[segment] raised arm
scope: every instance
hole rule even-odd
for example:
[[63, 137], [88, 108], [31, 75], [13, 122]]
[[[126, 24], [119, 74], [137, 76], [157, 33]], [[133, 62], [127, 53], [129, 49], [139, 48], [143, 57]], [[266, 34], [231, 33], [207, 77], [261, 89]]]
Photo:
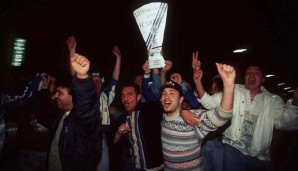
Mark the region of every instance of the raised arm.
[[161, 73], [161, 85], [163, 85], [166, 81], [166, 75], [168, 71], [172, 68], [173, 64], [174, 63], [170, 60], [166, 60], [165, 62], [165, 66], [162, 68]]
[[222, 79], [223, 83], [223, 92], [222, 99], [220, 105], [221, 109], [224, 111], [231, 111], [233, 107], [233, 103], [234, 91], [235, 83], [236, 73], [233, 67], [229, 65], [218, 63], [216, 63], [217, 68], [218, 72]]
[[[161, 76], [160, 69], [158, 68], [153, 68], [152, 71], [152, 75], [151, 79], [152, 77], [151, 82], [152, 82], [149, 86], [151, 90], [158, 99], [160, 95], [160, 90], [162, 85], [161, 80]], [[163, 57], [163, 51], [160, 52]]]
[[[69, 52], [69, 56], [70, 58], [74, 56], [76, 52], [76, 41], [74, 36], [69, 36], [67, 40], [67, 43]], [[73, 77], [75, 73], [74, 72], [71, 67], [70, 70], [71, 74]]]
[[147, 61], [143, 64], [142, 68], [144, 72], [144, 74], [141, 87], [143, 97], [144, 97], [146, 101], [158, 101], [159, 99], [158, 97], [153, 91], [149, 85], [150, 79], [150, 73], [151, 71], [149, 67], [149, 62]]
[[71, 66], [75, 74], [72, 80], [72, 87], [73, 93], [72, 97], [73, 103], [73, 113], [76, 120], [77, 125], [82, 131], [87, 136], [94, 132], [99, 120], [98, 110], [99, 108], [99, 102], [97, 96], [95, 85], [88, 73], [90, 68], [90, 63], [88, 59], [84, 56], [76, 54], [70, 59]]
[[192, 55], [192, 63], [193, 73], [193, 77], [196, 88], [198, 95], [199, 98], [202, 98], [205, 92], [202, 82], [203, 72], [201, 69], [201, 64], [199, 60], [198, 59], [198, 52], [194, 52]]
[[114, 80], [119, 80], [120, 73], [121, 61], [121, 52], [118, 46], [114, 46], [113, 50], [112, 51], [116, 58], [116, 61], [112, 77]]
[[88, 72], [90, 68], [90, 61], [84, 56], [77, 54], [76, 54], [70, 58], [71, 68], [74, 72], [76, 77], [80, 79], [83, 79], [88, 78]]

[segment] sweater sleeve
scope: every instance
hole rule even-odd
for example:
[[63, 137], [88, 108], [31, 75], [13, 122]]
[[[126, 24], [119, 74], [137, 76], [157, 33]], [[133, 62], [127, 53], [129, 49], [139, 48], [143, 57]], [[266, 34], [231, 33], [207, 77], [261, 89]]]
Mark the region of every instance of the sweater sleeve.
[[232, 117], [232, 110], [230, 111], [224, 111], [219, 107], [218, 107], [205, 111], [207, 110], [203, 110], [199, 109], [194, 111], [195, 115], [199, 116], [200, 124], [196, 126], [196, 130], [198, 134], [201, 138], [205, 137], [209, 132], [215, 131], [229, 121]]

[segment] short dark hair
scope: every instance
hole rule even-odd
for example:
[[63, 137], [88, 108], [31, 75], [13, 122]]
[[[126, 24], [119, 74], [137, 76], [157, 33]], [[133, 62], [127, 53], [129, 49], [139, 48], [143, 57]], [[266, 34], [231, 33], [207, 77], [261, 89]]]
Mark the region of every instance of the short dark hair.
[[68, 81], [58, 81], [56, 84], [56, 88], [59, 87], [61, 87], [67, 90], [68, 94], [73, 95], [72, 88], [71, 87], [71, 83]]
[[140, 86], [134, 83], [127, 83], [123, 84], [123, 85], [121, 89], [122, 90], [127, 87], [133, 87], [137, 95], [141, 94], [140, 87]]
[[257, 67], [260, 69], [261, 73], [263, 76], [264, 78], [265, 76], [267, 73], [266, 74], [266, 70], [265, 66], [259, 63], [252, 61], [248, 61], [245, 66], [245, 71], [244, 72], [246, 72], [246, 70], [250, 67], [254, 67], [252, 66]]

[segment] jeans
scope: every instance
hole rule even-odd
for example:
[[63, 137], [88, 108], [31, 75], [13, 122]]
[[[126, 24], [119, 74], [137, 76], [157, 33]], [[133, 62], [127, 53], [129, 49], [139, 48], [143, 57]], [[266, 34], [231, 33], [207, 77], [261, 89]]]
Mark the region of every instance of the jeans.
[[223, 165], [224, 171], [269, 171], [273, 170], [273, 168], [270, 161], [264, 161], [260, 160], [257, 158], [242, 154], [239, 150], [231, 146], [226, 144], [225, 146], [224, 144], [224, 152], [223, 159], [224, 163]]
[[206, 142], [207, 143], [203, 146], [202, 151], [203, 159], [204, 171], [222, 171], [223, 169], [223, 158], [224, 146], [220, 140], [210, 140]]
[[102, 142], [102, 151], [100, 163], [98, 165], [96, 170], [99, 171], [109, 171], [109, 151], [106, 139], [104, 134], [103, 133]]

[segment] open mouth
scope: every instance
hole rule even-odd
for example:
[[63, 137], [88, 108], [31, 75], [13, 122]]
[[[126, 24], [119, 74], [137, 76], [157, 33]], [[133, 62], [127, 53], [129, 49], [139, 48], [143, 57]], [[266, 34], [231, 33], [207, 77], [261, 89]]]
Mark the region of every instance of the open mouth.
[[61, 105], [61, 101], [57, 99], [56, 100], [55, 102], [59, 105], [60, 103]]
[[171, 102], [164, 102], [163, 105], [165, 107], [169, 107], [171, 104]]

